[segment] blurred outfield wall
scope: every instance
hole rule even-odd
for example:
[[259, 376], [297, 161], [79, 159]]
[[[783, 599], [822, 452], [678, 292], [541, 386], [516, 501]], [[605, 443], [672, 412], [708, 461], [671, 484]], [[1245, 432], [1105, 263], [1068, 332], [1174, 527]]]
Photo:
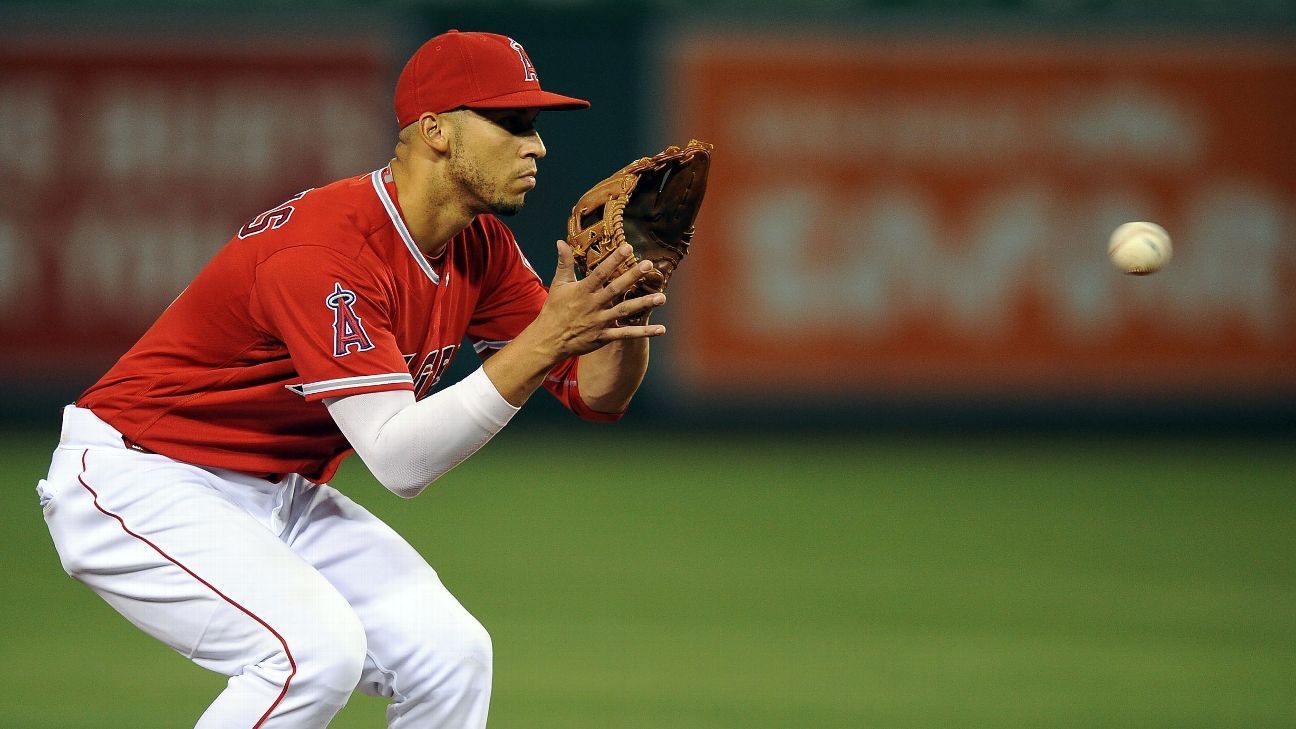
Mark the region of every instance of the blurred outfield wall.
[[[388, 99], [401, 62], [427, 36], [452, 27], [503, 32], [526, 44], [546, 87], [592, 99], [591, 111], [542, 119], [549, 155], [526, 211], [510, 222], [539, 270], [550, 269], [567, 208], [584, 188], [628, 160], [695, 135], [718, 146], [694, 256], [681, 271], [663, 316], [672, 335], [659, 343], [640, 421], [900, 424], [1099, 423], [1155, 416], [1162, 422], [1290, 428], [1296, 417], [1296, 139], [1287, 128], [1296, 111], [1296, 44], [1290, 3], [970, 3], [955, 14], [936, 3], [651, 3], [535, 3], [382, 7], [277, 4], [235, 12], [200, 3], [181, 11], [143, 4], [5, 4], [0, 43], [0, 299], [6, 306], [3, 381], [10, 419], [46, 413], [94, 381], [240, 224], [301, 189], [385, 164], [395, 130]], [[1176, 258], [1161, 275], [1134, 280], [1105, 262], [1105, 237], [1120, 221], [1161, 221], [1176, 238]]]

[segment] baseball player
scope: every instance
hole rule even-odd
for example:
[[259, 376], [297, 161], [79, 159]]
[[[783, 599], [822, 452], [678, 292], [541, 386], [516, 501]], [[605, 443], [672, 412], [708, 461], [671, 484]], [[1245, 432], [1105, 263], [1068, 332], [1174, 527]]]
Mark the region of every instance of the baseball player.
[[[577, 281], [570, 247], [559, 240], [557, 272], [547, 290], [498, 216], [520, 211], [546, 151], [535, 125], [539, 111], [584, 109], [588, 102], [542, 90], [534, 67], [520, 43], [500, 35], [450, 31], [420, 46], [400, 75], [393, 100], [400, 131], [394, 159], [378, 170], [299, 193], [249, 220], [107, 374], [64, 411], [62, 434], [48, 475], [37, 487], [61, 565], [141, 629], [206, 668], [229, 675], [228, 685], [196, 722], [198, 727], [325, 727], [355, 689], [389, 699], [388, 726], [419, 729], [485, 727], [491, 689], [492, 651], [488, 634], [442, 585], [434, 571], [404, 538], [327, 483], [344, 457], [355, 451], [385, 488], [410, 498], [484, 445], [541, 385], [582, 419], [612, 422], [624, 411], [647, 369], [649, 338], [665, 333], [662, 325], [616, 325], [665, 302], [661, 292], [621, 300], [652, 265], [648, 261], [612, 275], [630, 255], [627, 245]], [[485, 362], [459, 383], [432, 391], [465, 340]]]

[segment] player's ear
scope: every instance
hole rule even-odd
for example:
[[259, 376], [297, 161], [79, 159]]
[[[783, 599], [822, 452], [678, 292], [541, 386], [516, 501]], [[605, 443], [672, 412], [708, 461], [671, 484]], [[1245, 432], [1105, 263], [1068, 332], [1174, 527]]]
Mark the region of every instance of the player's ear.
[[448, 134], [453, 132], [446, 124], [447, 120], [444, 115], [426, 112], [421, 115], [416, 124], [419, 139], [437, 152], [444, 153], [449, 150], [449, 141]]

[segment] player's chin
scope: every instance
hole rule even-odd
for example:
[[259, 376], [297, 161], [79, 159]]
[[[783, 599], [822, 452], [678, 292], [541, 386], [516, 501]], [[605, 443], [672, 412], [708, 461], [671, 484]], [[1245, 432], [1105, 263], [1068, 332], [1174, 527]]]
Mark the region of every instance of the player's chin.
[[523, 196], [517, 196], [516, 198], [504, 199], [496, 201], [491, 207], [491, 212], [497, 216], [510, 216], [518, 214], [524, 206], [525, 201]]

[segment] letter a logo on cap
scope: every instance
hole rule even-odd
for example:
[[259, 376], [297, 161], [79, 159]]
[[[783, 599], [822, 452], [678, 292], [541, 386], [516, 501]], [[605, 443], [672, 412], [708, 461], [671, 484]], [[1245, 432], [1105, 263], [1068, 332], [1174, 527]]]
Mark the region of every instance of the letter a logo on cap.
[[533, 65], [525, 51], [520, 43], [510, 38], [509, 41], [511, 47], [518, 53], [524, 69], [524, 81], [530, 82], [539, 81]]

